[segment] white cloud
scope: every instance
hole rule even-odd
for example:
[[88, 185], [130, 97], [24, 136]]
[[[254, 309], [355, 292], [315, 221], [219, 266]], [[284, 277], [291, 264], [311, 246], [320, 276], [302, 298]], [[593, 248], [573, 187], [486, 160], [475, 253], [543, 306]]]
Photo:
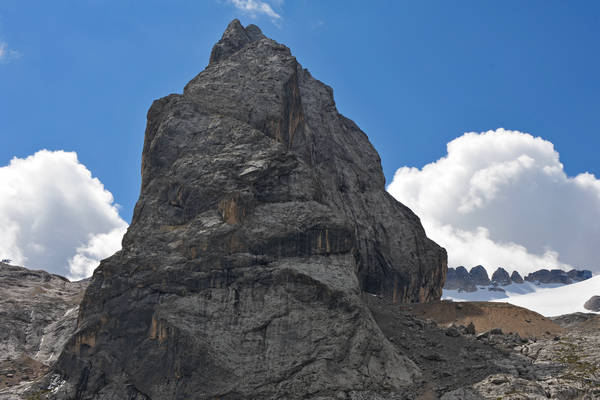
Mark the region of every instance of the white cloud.
[[567, 176], [552, 143], [525, 133], [500, 129], [481, 133], [468, 133], [448, 143], [446, 156], [419, 169], [406, 167], [398, 169], [387, 191], [419, 215], [429, 236], [448, 250], [449, 266], [464, 265], [468, 268], [481, 263], [491, 272], [499, 266], [525, 273], [541, 268], [587, 268], [599, 273], [600, 266], [595, 253], [600, 233], [600, 182], [593, 174], [585, 173], [572, 177]]
[[4, 63], [9, 62], [16, 59], [20, 57], [20, 53], [14, 50], [9, 49], [7, 44], [3, 41], [0, 41], [0, 62]]
[[120, 216], [112, 195], [97, 178], [93, 178], [89, 170], [78, 161], [76, 153], [72, 152], [42, 150], [24, 159], [13, 158], [8, 166], [0, 167], [0, 227], [0, 258], [11, 258], [14, 264], [43, 269], [75, 279], [89, 276], [100, 260], [109, 256], [120, 249], [120, 241], [127, 227], [126, 223]]
[[[270, 4], [264, 1], [254, 0], [227, 0], [238, 9], [248, 14], [253, 17], [256, 17], [256, 15], [263, 14], [271, 18], [273, 22], [279, 21], [282, 17], [278, 13], [274, 11]], [[275, 2], [278, 6], [282, 6], [283, 0], [280, 0]]]

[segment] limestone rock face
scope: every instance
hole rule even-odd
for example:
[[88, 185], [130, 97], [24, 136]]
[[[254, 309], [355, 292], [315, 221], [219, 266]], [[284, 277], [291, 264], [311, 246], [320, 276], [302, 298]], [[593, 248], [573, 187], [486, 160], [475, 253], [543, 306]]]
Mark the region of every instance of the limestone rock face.
[[0, 262], [0, 399], [4, 391], [24, 380], [32, 380], [48, 370], [57, 359], [65, 343], [75, 331], [78, 305], [88, 281], [71, 282], [65, 278], [42, 271], [36, 271]]
[[265, 37], [256, 26], [243, 27], [234, 19], [212, 51], [209, 65], [185, 87], [184, 92], [156, 100], [149, 110], [143, 154], [141, 193], [121, 251], [103, 261], [95, 272], [80, 308], [77, 331], [59, 358], [56, 370], [65, 380], [55, 398], [76, 399], [197, 399], [326, 398], [353, 393], [374, 393], [384, 399], [411, 383], [420, 371], [387, 340], [360, 297], [361, 292], [375, 293], [393, 302], [416, 302], [440, 299], [446, 268], [446, 251], [427, 238], [417, 216], [387, 193], [379, 157], [364, 133], [352, 121], [337, 113], [331, 88], [313, 78], [283, 45]]

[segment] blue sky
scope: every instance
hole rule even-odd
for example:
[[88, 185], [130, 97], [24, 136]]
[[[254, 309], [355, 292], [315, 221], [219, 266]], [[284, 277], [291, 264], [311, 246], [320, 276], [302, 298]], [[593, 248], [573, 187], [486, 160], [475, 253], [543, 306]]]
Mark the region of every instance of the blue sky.
[[[315, 77], [333, 87], [338, 109], [365, 130], [380, 154], [388, 184], [403, 165], [420, 168], [446, 155], [446, 144], [466, 132], [482, 132], [502, 127], [539, 136], [554, 144], [567, 175], [574, 176], [587, 171], [599, 177], [600, 111], [600, 3], [593, 1], [566, 2], [562, 1], [421, 1], [405, 2], [253, 0], [160, 1], [106, 0], [48, 1], [0, 0], [0, 167], [8, 164], [13, 157], [25, 158], [42, 149], [72, 151], [121, 205], [120, 214], [128, 223], [140, 190], [140, 159], [147, 110], [153, 100], [177, 91], [206, 66], [211, 48], [232, 18], [239, 18], [243, 24], [256, 23], [268, 36], [290, 47], [294, 55]], [[241, 5], [257, 5], [268, 4], [273, 13], [242, 10]]]

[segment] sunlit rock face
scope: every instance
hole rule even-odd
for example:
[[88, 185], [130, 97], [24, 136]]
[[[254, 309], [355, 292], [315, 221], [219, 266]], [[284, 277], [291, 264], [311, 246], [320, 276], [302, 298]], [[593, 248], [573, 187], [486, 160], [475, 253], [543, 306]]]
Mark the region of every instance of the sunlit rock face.
[[143, 154], [141, 193], [121, 251], [100, 264], [82, 301], [77, 330], [59, 359], [57, 370], [67, 381], [56, 394], [57, 398], [98, 399], [184, 399], [329, 398], [340, 391], [389, 395], [411, 384], [420, 371], [386, 339], [361, 299], [361, 292], [375, 293], [394, 302], [421, 302], [440, 299], [446, 268], [446, 251], [427, 238], [417, 216], [387, 193], [379, 157], [364, 133], [352, 121], [337, 113], [331, 88], [313, 78], [283, 45], [265, 37], [256, 26], [244, 27], [235, 19], [213, 49], [208, 67], [186, 85], [184, 92], [155, 101], [149, 111]]

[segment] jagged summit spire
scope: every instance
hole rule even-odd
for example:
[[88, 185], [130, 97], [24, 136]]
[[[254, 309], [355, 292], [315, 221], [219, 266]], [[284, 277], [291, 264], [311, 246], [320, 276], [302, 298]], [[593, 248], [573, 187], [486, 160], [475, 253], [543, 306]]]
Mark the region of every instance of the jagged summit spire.
[[211, 52], [209, 63], [212, 64], [220, 61], [228, 57], [249, 43], [256, 41], [265, 37], [259, 27], [253, 24], [249, 25], [245, 28], [242, 25], [238, 19], [233, 19], [228, 25], [220, 41], [215, 44]]

